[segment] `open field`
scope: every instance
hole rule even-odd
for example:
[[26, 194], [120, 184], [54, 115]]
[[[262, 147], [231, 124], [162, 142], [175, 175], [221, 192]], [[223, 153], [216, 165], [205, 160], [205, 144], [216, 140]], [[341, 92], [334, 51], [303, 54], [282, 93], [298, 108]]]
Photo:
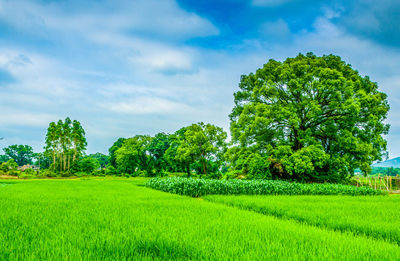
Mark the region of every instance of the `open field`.
[[244, 195], [238, 196], [223, 196], [211, 195], [204, 198], [207, 200], [256, 212], [281, 218], [297, 220], [303, 223], [329, 228], [336, 230], [347, 231], [357, 234], [364, 234], [373, 237], [390, 241], [400, 245], [400, 224], [399, 220], [400, 212], [400, 195], [382, 196], [366, 196], [362, 197], [340, 196], [248, 196]]
[[[349, 233], [344, 233], [265, 215], [203, 200], [161, 192], [142, 186], [146, 179], [83, 179], [72, 180], [2, 180], [0, 188], [0, 260], [151, 260], [160, 259], [175, 260], [179, 259], [210, 260], [320, 260], [400, 260], [400, 247], [396, 244]], [[236, 199], [240, 197], [229, 196]]]

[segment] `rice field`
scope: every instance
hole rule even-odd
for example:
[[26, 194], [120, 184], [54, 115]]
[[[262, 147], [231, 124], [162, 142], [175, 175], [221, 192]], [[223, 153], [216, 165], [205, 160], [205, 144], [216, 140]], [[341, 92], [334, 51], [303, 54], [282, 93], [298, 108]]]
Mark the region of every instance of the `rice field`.
[[348, 231], [356, 234], [361, 234], [395, 243], [400, 244], [400, 195], [382, 196], [366, 196], [362, 197], [340, 196], [248, 196], [244, 195], [236, 196], [221, 196], [211, 195], [204, 198], [210, 201], [252, 211], [281, 218], [295, 220], [307, 224], [343, 231]]
[[398, 244], [348, 232], [342, 232], [285, 219], [212, 202], [207, 195], [206, 200], [171, 194], [151, 189], [143, 186], [145, 179], [79, 179], [75, 180], [0, 180], [0, 260], [367, 260], [400, 260], [400, 248]]

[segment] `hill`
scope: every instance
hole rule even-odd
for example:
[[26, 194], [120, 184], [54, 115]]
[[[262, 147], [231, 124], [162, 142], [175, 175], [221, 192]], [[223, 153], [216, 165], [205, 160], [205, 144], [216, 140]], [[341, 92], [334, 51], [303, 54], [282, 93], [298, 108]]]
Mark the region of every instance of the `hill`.
[[373, 164], [372, 167], [387, 167], [400, 168], [400, 157], [395, 158], [391, 159], [385, 161]]

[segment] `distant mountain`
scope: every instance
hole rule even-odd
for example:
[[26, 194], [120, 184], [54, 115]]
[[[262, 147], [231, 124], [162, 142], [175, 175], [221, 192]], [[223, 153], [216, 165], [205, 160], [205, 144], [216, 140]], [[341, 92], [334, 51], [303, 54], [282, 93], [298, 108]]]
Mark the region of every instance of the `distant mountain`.
[[385, 161], [373, 164], [372, 167], [387, 167], [400, 168], [400, 157], [395, 158], [391, 159]]

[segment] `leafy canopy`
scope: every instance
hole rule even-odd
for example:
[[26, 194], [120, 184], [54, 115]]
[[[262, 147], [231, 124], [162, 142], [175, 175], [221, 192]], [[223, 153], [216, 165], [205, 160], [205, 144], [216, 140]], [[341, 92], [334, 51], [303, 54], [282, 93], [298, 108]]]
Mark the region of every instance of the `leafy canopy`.
[[[308, 52], [307, 56], [300, 54], [294, 58], [289, 58], [282, 62], [271, 60], [255, 73], [242, 76], [239, 86], [240, 90], [234, 94], [235, 107], [230, 115], [232, 140], [236, 147], [234, 152], [248, 154], [255, 153], [269, 160], [265, 163], [274, 178], [322, 181], [340, 181], [351, 175], [356, 168], [360, 168], [365, 172], [369, 172], [371, 163], [382, 158], [386, 152], [386, 143], [381, 134], [388, 134], [389, 126], [384, 123], [389, 109], [386, 95], [378, 90], [378, 85], [360, 74], [338, 56], [328, 55], [320, 57]], [[239, 155], [230, 155], [234, 159], [247, 159]]]
[[[28, 164], [32, 164], [32, 160], [34, 156], [33, 148], [31, 146], [27, 145], [12, 145], [3, 149], [7, 157], [8, 157], [14, 160], [18, 165], [18, 166], [22, 166]], [[3, 158], [6, 159], [6, 157]]]

